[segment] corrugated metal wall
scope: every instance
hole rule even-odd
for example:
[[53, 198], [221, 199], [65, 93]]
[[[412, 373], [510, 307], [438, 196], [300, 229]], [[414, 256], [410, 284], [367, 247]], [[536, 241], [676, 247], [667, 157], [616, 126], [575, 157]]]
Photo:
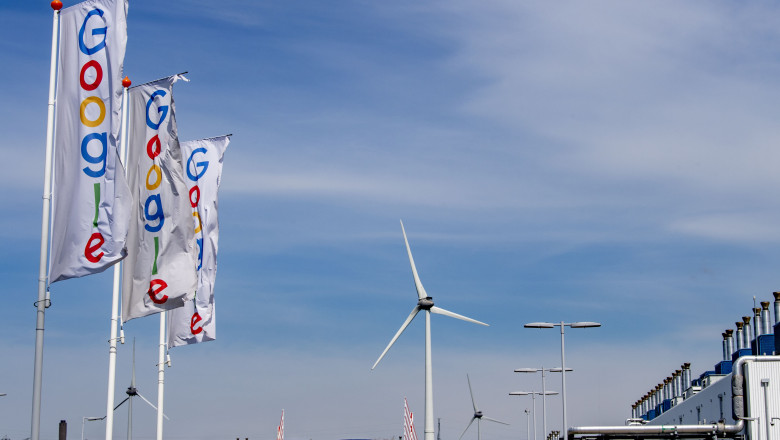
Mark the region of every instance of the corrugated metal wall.
[[748, 422], [749, 439], [754, 440], [780, 440], [780, 362], [748, 362], [745, 367], [746, 386], [748, 393], [748, 415], [758, 420]]

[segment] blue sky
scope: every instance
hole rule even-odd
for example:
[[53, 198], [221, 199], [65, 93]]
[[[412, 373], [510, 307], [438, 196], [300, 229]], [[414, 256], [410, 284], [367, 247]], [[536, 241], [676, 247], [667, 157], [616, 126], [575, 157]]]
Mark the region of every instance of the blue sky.
[[[780, 151], [780, 7], [772, 2], [623, 2], [401, 1], [191, 2], [164, 5], [146, 0], [130, 0], [125, 71], [136, 84], [186, 70], [191, 81], [174, 87], [181, 140], [234, 133], [225, 160], [220, 198], [221, 231], [217, 295], [218, 341], [172, 350], [173, 366], [166, 372], [166, 439], [272, 438], [284, 407], [287, 439], [391, 438], [402, 433], [402, 397], [407, 396], [422, 436], [423, 392], [423, 324], [414, 322], [373, 373], [369, 369], [413, 306], [416, 298], [399, 223], [403, 218], [422, 281], [439, 306], [492, 324], [488, 329], [434, 315], [433, 328], [435, 410], [445, 440], [457, 438], [472, 416], [465, 375], [470, 374], [477, 403], [488, 416], [511, 422], [511, 427], [483, 425], [483, 434], [497, 439], [524, 438], [527, 400], [507, 396], [510, 391], [541, 389], [540, 378], [512, 373], [515, 368], [560, 365], [559, 333], [522, 329], [529, 321], [601, 321], [603, 328], [566, 332], [570, 425], [623, 424], [633, 402], [685, 361], [697, 376], [720, 359], [720, 333], [750, 311], [753, 296], [766, 301], [778, 286], [780, 219]], [[5, 2], [0, 7], [1, 172], [3, 305], [0, 309], [0, 394], [0, 435], [19, 440], [29, 436], [33, 355], [51, 11], [43, 2]], [[71, 439], [79, 435], [81, 417], [105, 415], [111, 274], [55, 283], [46, 317], [42, 439], [56, 439], [58, 420], [68, 419]], [[137, 339], [138, 388], [148, 399], [156, 400], [156, 317], [127, 322], [126, 337]], [[137, 403], [134, 430], [137, 440], [154, 437], [154, 413]], [[119, 348], [118, 399], [129, 381], [130, 343]], [[550, 399], [547, 425], [559, 426], [560, 399]], [[86, 438], [103, 438], [102, 422], [87, 423]], [[124, 438], [126, 413], [117, 412], [115, 438]], [[560, 391], [556, 375], [547, 388]]]

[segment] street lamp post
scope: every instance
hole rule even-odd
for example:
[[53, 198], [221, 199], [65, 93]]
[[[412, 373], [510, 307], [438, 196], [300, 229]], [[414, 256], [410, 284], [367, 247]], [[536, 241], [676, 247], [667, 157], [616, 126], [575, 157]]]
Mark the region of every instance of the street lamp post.
[[564, 330], [566, 326], [573, 328], [585, 328], [600, 327], [602, 324], [595, 322], [580, 322], [566, 323], [562, 321], [560, 323], [538, 322], [529, 323], [524, 325], [525, 328], [537, 328], [541, 329], [546, 328], [553, 328], [556, 326], [560, 326], [561, 342], [561, 356], [562, 398], [563, 420], [563, 429], [562, 431], [565, 438], [568, 434], [566, 395], [565, 372], [566, 372], [565, 360], [564, 337]]
[[[542, 389], [543, 411], [543, 432], [547, 433], [546, 412], [546, 382], [545, 378], [546, 376], [545, 372], [560, 372], [564, 371], [560, 368], [543, 368], [523, 368], [515, 369], [514, 372], [519, 373], [531, 373], [542, 372]], [[574, 371], [570, 368], [566, 368], [566, 371]]]
[[530, 440], [530, 411], [526, 408], [524, 411], [527, 417], [527, 439], [525, 440]]
[[535, 395], [556, 395], [559, 393], [554, 391], [544, 392], [539, 392], [533, 391], [529, 392], [520, 391], [516, 392], [510, 392], [509, 395], [522, 396], [531, 395], [532, 399], [533, 418], [533, 422], [534, 440], [536, 440], [536, 431], [537, 433], [536, 424], [535, 399]]
[[85, 422], [88, 421], [94, 421], [101, 420], [105, 419], [105, 415], [104, 417], [86, 417], [86, 416], [82, 418], [82, 427], [81, 440], [84, 440], [84, 434]]

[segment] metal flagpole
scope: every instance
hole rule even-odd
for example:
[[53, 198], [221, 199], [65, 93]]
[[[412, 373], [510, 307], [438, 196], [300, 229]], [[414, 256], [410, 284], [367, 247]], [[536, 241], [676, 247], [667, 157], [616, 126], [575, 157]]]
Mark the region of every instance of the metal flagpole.
[[43, 359], [43, 345], [45, 310], [50, 304], [47, 287], [47, 266], [49, 242], [49, 231], [51, 199], [51, 184], [54, 124], [55, 98], [59, 27], [59, 11], [62, 7], [62, 1], [55, 0], [50, 3], [53, 10], [52, 45], [50, 63], [50, 73], [46, 137], [43, 197], [40, 253], [38, 287], [38, 299], [35, 304], [37, 309], [36, 318], [36, 328], [31, 428], [31, 440], [39, 440], [40, 430], [41, 396]]
[[[108, 382], [106, 418], [106, 429], [105, 440], [112, 440], [113, 434], [113, 420], [115, 393], [115, 382], [117, 342], [118, 308], [121, 274], [121, 267], [122, 263], [121, 261], [114, 266], [111, 313], [111, 321], [109, 345], [109, 359]], [[126, 162], [126, 157], [128, 133], [127, 132], [128, 102], [128, 89], [132, 83], [127, 76], [122, 81], [123, 89], [121, 119], [120, 158], [124, 165]]]
[[566, 367], [565, 362], [564, 339], [564, 328], [566, 324], [562, 320], [560, 324], [561, 340], [561, 364], [562, 372], [561, 370], [562, 384], [562, 405], [563, 409], [562, 413], [563, 421], [563, 430], [562, 428], [563, 435], [566, 439], [568, 436], [567, 414], [566, 397], [566, 386], [565, 377]]
[[163, 440], [162, 431], [163, 433], [163, 415], [164, 387], [165, 361], [166, 329], [166, 315], [167, 311], [161, 311], [160, 316], [159, 351], [158, 360], [158, 390], [157, 413], [157, 440]]
[[542, 395], [543, 413], [543, 432], [546, 436], [547, 432], [546, 411], [546, 397], [547, 393], [546, 391], [545, 370], [543, 366], [541, 369], [542, 375], [543, 391]]

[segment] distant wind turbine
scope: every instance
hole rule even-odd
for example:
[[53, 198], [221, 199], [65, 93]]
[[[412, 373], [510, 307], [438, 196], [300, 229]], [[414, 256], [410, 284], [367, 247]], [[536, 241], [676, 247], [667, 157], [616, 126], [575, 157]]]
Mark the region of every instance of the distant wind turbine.
[[401, 226], [414, 280], [416, 290], [418, 294], [418, 302], [393, 338], [379, 357], [371, 369], [375, 368], [401, 334], [421, 310], [425, 311], [426, 322], [425, 327], [425, 407], [424, 440], [434, 440], [434, 427], [433, 404], [431, 351], [431, 338], [430, 315], [432, 313], [443, 315], [486, 326], [488, 324], [457, 314], [435, 306], [431, 296], [428, 296], [419, 278], [402, 221]]
[[463, 432], [459, 438], [459, 440], [463, 437], [469, 428], [475, 420], [477, 420], [478, 440], [481, 440], [480, 427], [480, 423], [482, 419], [506, 425], [510, 424], [501, 421], [484, 416], [483, 412], [478, 409], [474, 399], [469, 377], [467, 373], [467, 379], [472, 403], [474, 412], [473, 416], [470, 421], [466, 428]]
[[[115, 406], [114, 411], [127, 401], [128, 403], [128, 421], [127, 440], [132, 440], [132, 431], [133, 409], [133, 397], [137, 396], [139, 397], [156, 411], [158, 408], [138, 392], [135, 386], [135, 337], [133, 343], [132, 370], [131, 383], [125, 393], [129, 396]], [[167, 419], [169, 419], [166, 415], [162, 415]]]

